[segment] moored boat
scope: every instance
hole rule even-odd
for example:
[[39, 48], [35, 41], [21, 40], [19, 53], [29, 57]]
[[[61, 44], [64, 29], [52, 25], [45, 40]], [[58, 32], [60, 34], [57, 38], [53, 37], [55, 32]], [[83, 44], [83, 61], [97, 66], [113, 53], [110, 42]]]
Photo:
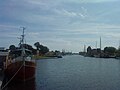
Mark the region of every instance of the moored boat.
[[20, 41], [21, 41], [20, 44], [21, 42], [21, 47], [19, 49], [11, 51], [9, 54], [8, 59], [6, 59], [5, 70], [5, 77], [9, 78], [8, 79], [8, 81], [17, 81], [17, 82], [19, 81], [26, 82], [24, 81], [29, 80], [35, 77], [35, 68], [36, 66], [35, 61], [32, 57], [32, 52], [29, 50], [24, 48], [24, 35], [25, 37], [24, 33], [24, 29], [26, 28], [23, 28], [23, 35], [21, 35], [22, 37]]

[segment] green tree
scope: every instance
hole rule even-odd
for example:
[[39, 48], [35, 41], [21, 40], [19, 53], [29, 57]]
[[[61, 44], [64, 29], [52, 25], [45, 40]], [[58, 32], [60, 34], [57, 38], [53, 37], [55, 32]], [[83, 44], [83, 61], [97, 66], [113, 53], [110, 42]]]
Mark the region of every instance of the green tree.
[[117, 51], [116, 49], [116, 57], [120, 57], [120, 49], [119, 47]]
[[49, 51], [48, 47], [41, 45], [40, 45], [39, 49], [40, 47], [40, 52], [41, 54], [45, 54], [45, 53], [49, 52]]
[[40, 44], [41, 43], [38, 42], [34, 43], [34, 45], [37, 49], [38, 50], [39, 50]]
[[88, 45], [87, 52], [87, 56], [92, 56], [92, 48], [89, 46]]
[[15, 45], [10, 45], [9, 47], [9, 51], [10, 50], [12, 51], [16, 49]]
[[[28, 44], [24, 44], [23, 47], [33, 52], [31, 53], [35, 55], [36, 53], [36, 49], [35, 49], [30, 45]], [[22, 46], [21, 44], [20, 47]]]
[[114, 47], [105, 47], [104, 49], [104, 53], [111, 55], [114, 55], [116, 51], [116, 48]]
[[87, 52], [91, 52], [92, 50], [90, 46], [89, 47], [88, 45]]
[[45, 46], [44, 46], [38, 42], [37, 41], [34, 45], [37, 49], [38, 51], [39, 49], [39, 53], [44, 54], [48, 52], [49, 52], [49, 48]]

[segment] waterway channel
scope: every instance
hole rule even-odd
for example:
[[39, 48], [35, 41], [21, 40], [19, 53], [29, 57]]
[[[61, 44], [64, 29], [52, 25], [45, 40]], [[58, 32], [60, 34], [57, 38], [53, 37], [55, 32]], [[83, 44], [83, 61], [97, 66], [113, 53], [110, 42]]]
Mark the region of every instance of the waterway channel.
[[53, 59], [47, 59], [37, 60], [36, 75], [35, 79], [26, 83], [22, 84], [14, 84], [10, 86], [10, 85], [5, 89], [8, 90], [120, 90], [120, 60], [114, 59], [93, 58], [89, 57], [85, 57], [78, 55], [74, 55], [70, 56], [64, 56], [63, 58]]

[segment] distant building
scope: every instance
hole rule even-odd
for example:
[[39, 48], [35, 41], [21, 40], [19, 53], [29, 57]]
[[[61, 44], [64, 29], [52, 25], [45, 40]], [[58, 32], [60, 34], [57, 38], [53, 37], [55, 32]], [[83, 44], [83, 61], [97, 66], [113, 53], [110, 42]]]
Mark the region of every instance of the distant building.
[[4, 51], [5, 49], [5, 47], [0, 47], [0, 51]]

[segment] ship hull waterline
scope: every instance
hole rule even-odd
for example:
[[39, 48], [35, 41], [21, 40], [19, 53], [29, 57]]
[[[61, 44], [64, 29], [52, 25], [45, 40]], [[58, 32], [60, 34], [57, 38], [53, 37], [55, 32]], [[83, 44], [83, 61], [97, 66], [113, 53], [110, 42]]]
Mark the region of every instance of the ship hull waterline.
[[11, 63], [10, 66], [9, 64], [5, 70], [5, 77], [8, 78], [9, 81], [12, 77], [12, 81], [17, 82], [24, 82], [32, 79], [35, 78], [35, 65], [36, 67], [35, 62], [27, 61], [26, 60], [24, 64], [23, 61], [18, 61], [14, 63]]

